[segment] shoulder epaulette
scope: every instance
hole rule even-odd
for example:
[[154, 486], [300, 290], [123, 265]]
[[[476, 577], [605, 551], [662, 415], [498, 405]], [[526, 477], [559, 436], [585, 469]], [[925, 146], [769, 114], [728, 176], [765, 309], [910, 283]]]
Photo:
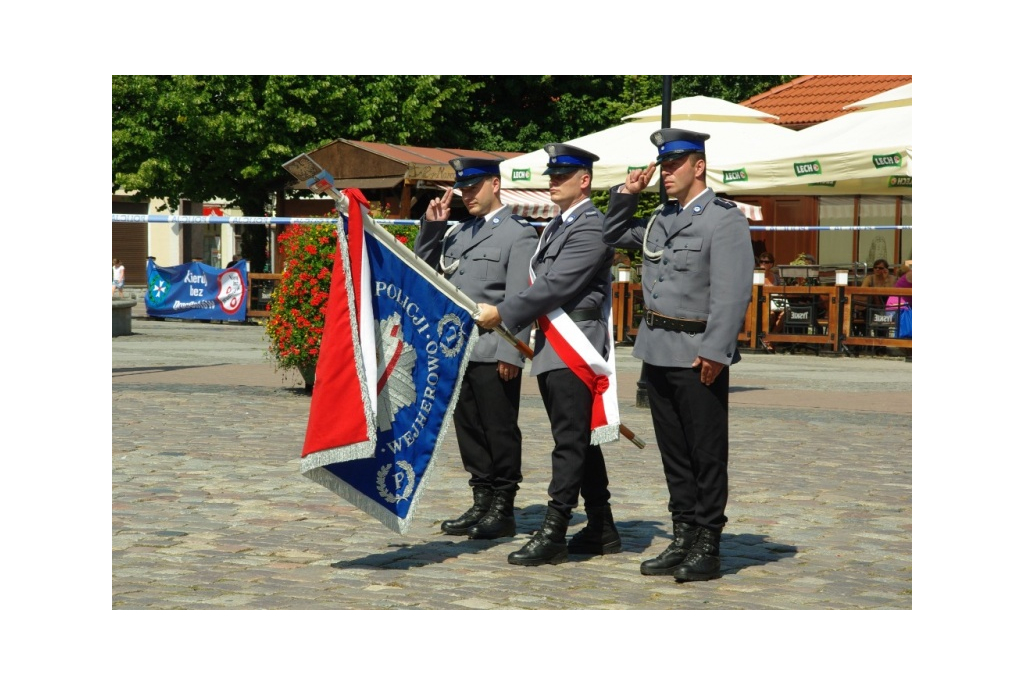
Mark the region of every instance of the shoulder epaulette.
[[593, 210], [589, 210], [582, 215], [584, 216], [596, 216], [599, 212], [595, 209], [591, 209]]
[[716, 198], [714, 199], [714, 203], [724, 207], [728, 209], [735, 208], [737, 207], [736, 203], [726, 199], [722, 198]]
[[525, 227], [533, 228], [533, 227], [528, 220], [518, 215], [512, 214], [510, 218]]

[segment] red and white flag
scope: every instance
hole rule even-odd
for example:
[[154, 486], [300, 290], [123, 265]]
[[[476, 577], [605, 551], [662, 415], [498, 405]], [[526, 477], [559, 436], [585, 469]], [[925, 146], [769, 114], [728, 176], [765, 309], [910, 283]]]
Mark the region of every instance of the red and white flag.
[[345, 232], [341, 212], [338, 221], [338, 250], [332, 272], [331, 291], [328, 303], [305, 440], [302, 452], [304, 470], [348, 460], [373, 457], [376, 440], [376, 393], [368, 390], [377, 380], [373, 310], [370, 300], [371, 289], [362, 220], [363, 208], [370, 204], [358, 189], [346, 189], [345, 193], [349, 201], [349, 230]]

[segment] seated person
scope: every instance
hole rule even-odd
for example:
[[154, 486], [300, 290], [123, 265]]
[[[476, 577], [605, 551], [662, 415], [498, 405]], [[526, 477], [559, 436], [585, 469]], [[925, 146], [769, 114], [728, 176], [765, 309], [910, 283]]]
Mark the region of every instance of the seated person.
[[[867, 287], [888, 288], [895, 287], [895, 277], [890, 273], [889, 264], [886, 259], [877, 259], [873, 264], [873, 272], [866, 277], [861, 284], [861, 287]], [[853, 309], [855, 319], [863, 319], [866, 315], [867, 306], [882, 307], [886, 305], [887, 296], [873, 296], [869, 297], [857, 296], [854, 301]]]
[[[910, 266], [906, 265], [899, 268], [900, 275], [897, 279], [892, 287], [897, 288], [912, 288], [912, 271]], [[886, 309], [895, 309], [901, 306], [912, 307], [912, 297], [889, 296], [886, 305]]]
[[883, 259], [877, 259], [873, 265], [873, 273], [867, 276], [861, 284], [862, 287], [894, 287], [895, 279], [890, 272], [887, 260]]
[[[829, 299], [827, 295], [796, 294], [788, 295], [782, 302], [783, 306], [778, 317], [778, 329], [782, 329], [785, 323], [786, 313], [790, 306], [804, 306], [814, 303], [816, 307], [817, 320], [827, 319], [829, 307]], [[802, 286], [811, 287], [819, 285], [816, 270], [808, 270], [805, 275], [793, 278], [780, 279], [788, 286]], [[790, 266], [812, 266], [817, 264], [812, 254], [803, 253], [790, 262]]]
[[[772, 296], [769, 300], [769, 332], [777, 332], [781, 330], [785, 312], [784, 299]], [[774, 269], [775, 265], [775, 259], [772, 253], [765, 251], [758, 258], [757, 268], [764, 270], [765, 279], [763, 283], [767, 286], [777, 286], [781, 284]], [[766, 351], [774, 352], [774, 346], [769, 342], [765, 342]]]

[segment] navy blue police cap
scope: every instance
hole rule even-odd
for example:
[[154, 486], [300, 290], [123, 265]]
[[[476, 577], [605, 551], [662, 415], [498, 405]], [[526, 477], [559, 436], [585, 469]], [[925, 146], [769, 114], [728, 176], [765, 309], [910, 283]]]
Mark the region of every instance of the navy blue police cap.
[[544, 150], [549, 156], [548, 166], [542, 174], [547, 175], [559, 175], [572, 173], [579, 169], [591, 170], [595, 161], [599, 160], [598, 156], [580, 148], [564, 144], [549, 144], [544, 146]]
[[709, 134], [673, 128], [663, 128], [651, 135], [651, 141], [658, 149], [657, 163], [661, 163], [674, 158], [684, 156], [692, 152], [705, 152], [704, 141], [710, 138]]
[[500, 176], [499, 159], [484, 158], [460, 157], [449, 160], [449, 164], [454, 168], [456, 181], [453, 188], [461, 188], [475, 185], [488, 176]]

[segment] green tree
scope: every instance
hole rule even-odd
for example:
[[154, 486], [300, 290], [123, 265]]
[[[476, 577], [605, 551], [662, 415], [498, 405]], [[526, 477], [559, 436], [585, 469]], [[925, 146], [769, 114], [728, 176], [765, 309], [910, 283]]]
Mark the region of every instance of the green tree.
[[[273, 195], [293, 181], [280, 165], [287, 160], [338, 138], [405, 143], [414, 137], [436, 137], [437, 113], [455, 99], [464, 100], [479, 86], [460, 76], [113, 76], [112, 81], [112, 186], [153, 198], [167, 198], [172, 204], [183, 198], [199, 201], [221, 198], [251, 217], [266, 214]], [[255, 270], [260, 270], [266, 236], [263, 227], [247, 224], [243, 247]]]
[[[288, 159], [339, 138], [454, 148], [526, 152], [551, 141], [572, 139], [619, 123], [622, 116], [660, 103], [663, 76], [113, 76], [112, 81], [112, 185], [150, 197], [201, 201], [220, 197], [252, 216], [265, 212], [273, 194], [292, 181], [279, 165]], [[672, 98], [701, 94], [738, 102], [792, 78], [787, 76], [673, 76]]]
[[[414, 144], [484, 150], [529, 152], [547, 143], [577, 138], [622, 123], [623, 116], [661, 104], [664, 77], [656, 75], [620, 75], [616, 76], [484, 76], [470, 77], [477, 89], [468, 94], [468, 100], [452, 100], [452, 106], [438, 112], [438, 125], [430, 134], [443, 136], [418, 139]], [[792, 76], [672, 76], [672, 99], [701, 95], [739, 102], [790, 80]]]

